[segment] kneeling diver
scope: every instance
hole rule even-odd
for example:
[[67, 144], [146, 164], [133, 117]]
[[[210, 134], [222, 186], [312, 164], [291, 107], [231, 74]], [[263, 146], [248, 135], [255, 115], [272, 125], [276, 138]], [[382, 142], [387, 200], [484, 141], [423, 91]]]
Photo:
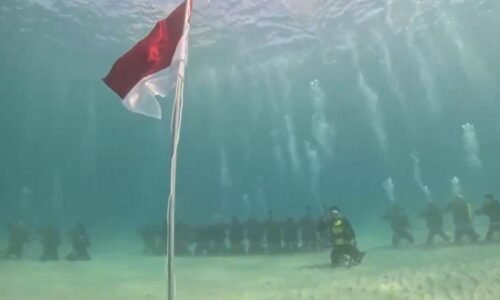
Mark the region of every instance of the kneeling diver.
[[329, 209], [329, 215], [322, 218], [318, 225], [318, 230], [324, 230], [328, 228], [332, 244], [332, 250], [330, 256], [332, 266], [339, 266], [343, 257], [347, 255], [350, 259], [348, 266], [360, 264], [366, 252], [360, 252], [357, 247], [355, 235], [354, 231], [348, 219], [341, 215], [339, 207], [334, 206]]

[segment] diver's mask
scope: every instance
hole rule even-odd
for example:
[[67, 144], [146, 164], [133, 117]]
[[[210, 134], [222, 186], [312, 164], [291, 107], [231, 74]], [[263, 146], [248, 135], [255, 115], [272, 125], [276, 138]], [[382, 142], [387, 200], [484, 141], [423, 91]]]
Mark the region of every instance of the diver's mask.
[[338, 219], [336, 218], [340, 217], [340, 211], [336, 209], [334, 209], [330, 211], [330, 214], [333, 219]]

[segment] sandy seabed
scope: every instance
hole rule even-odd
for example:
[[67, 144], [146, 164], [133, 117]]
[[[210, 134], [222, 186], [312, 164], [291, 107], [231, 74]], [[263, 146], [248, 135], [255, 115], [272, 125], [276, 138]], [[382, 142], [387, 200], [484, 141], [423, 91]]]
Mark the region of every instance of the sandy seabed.
[[[191, 257], [178, 258], [176, 263], [177, 281], [177, 299], [226, 300], [230, 299], [267, 300], [370, 299], [452, 299], [477, 300], [500, 299], [500, 244], [429, 248], [416, 247], [400, 249], [372, 248], [361, 266], [350, 269], [332, 269], [328, 267], [328, 252], [273, 256], [237, 257]], [[101, 251], [96, 249], [93, 260], [86, 263], [71, 263], [67, 262], [41, 263], [36, 261], [34, 254], [22, 261], [0, 261], [0, 299], [5, 300], [137, 300], [166, 299], [166, 294], [163, 258], [142, 257], [138, 254], [118, 254], [114, 251]], [[126, 249], [124, 244], [120, 249]]]

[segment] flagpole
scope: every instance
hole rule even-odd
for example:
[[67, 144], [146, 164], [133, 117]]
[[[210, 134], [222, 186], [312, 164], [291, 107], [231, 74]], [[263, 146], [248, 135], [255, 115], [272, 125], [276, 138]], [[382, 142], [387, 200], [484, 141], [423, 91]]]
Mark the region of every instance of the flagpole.
[[187, 32], [189, 24], [189, 20], [191, 9], [191, 0], [186, 0], [183, 30], [182, 46], [185, 49], [181, 49], [183, 55], [180, 61], [177, 78], [175, 97], [172, 114], [171, 128], [172, 132], [171, 164], [170, 175], [170, 192], [167, 207], [168, 236], [167, 251], [167, 272], [168, 300], [175, 300], [175, 273], [174, 269], [175, 247], [175, 208], [176, 196], [177, 162], [178, 146], [180, 138], [180, 134], [182, 119], [183, 103], [184, 81], [184, 77], [187, 55]]

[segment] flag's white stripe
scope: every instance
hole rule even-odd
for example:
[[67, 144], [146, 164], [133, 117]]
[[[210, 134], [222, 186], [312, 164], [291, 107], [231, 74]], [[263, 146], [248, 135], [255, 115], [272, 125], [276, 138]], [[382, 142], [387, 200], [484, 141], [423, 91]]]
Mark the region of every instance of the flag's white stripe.
[[157, 96], [166, 97], [173, 88], [174, 90], [176, 83], [178, 74], [180, 74], [183, 79], [184, 77], [184, 66], [187, 60], [187, 38], [189, 27], [179, 41], [172, 62], [170, 66], [156, 73], [150, 75], [140, 80], [130, 91], [123, 100], [123, 103], [127, 109], [133, 112], [156, 118], [161, 119], [162, 115], [161, 106], [157, 99]]

